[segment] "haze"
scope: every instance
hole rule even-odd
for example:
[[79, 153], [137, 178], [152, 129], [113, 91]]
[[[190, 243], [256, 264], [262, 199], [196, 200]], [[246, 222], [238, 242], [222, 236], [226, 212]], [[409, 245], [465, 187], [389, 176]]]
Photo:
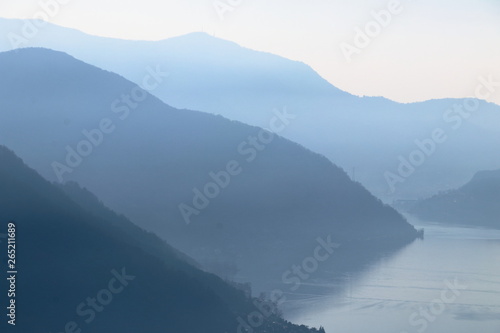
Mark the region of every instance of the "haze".
[[[89, 1], [68, 1], [57, 14], [49, 19], [52, 23], [77, 29], [93, 35], [127, 39], [158, 40], [197, 31], [203, 31], [252, 49], [265, 51], [307, 63], [332, 84], [355, 95], [381, 96], [401, 102], [410, 102], [449, 97], [472, 97], [477, 77], [491, 75], [500, 77], [498, 62], [500, 55], [500, 44], [496, 43], [500, 29], [500, 3], [492, 0], [467, 1], [463, 0], [414, 1], [402, 0], [400, 4], [402, 12], [392, 17], [391, 22], [364, 48], [348, 62], [341, 51], [341, 42], [353, 43], [356, 27], [363, 27], [373, 19], [371, 12], [387, 9], [391, 1], [367, 0], [353, 2], [320, 0], [310, 1], [285, 0], [271, 1], [219, 1], [218, 3], [232, 4], [220, 16], [214, 6], [215, 0], [169, 1], [146, 0], [141, 2], [125, 1]], [[0, 16], [7, 18], [33, 18], [41, 9], [37, 0], [29, 0], [24, 2], [3, 1], [0, 5]], [[488, 99], [500, 105], [500, 93]]]

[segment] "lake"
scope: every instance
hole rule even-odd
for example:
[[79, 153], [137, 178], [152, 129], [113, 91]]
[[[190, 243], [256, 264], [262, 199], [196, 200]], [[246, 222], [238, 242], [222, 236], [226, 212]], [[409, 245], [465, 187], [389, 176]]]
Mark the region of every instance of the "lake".
[[282, 308], [285, 318], [293, 322], [316, 327], [323, 326], [327, 333], [411, 333], [415, 332], [440, 333], [496, 333], [500, 332], [500, 230], [446, 226], [410, 221], [418, 228], [425, 228], [425, 239], [416, 241], [396, 253], [391, 254], [378, 260], [361, 271], [329, 279], [323, 275], [310, 281], [307, 287], [288, 294], [288, 301], [283, 304]]

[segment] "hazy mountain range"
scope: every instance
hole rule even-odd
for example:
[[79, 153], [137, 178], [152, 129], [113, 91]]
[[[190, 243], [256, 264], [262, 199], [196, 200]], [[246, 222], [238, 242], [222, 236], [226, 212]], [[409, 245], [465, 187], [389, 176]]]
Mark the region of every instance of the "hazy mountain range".
[[[285, 108], [297, 118], [279, 134], [324, 155], [346, 170], [376, 195], [387, 201], [400, 198], [417, 198], [431, 195], [442, 189], [453, 189], [466, 181], [478, 170], [500, 168], [500, 155], [495, 153], [500, 141], [500, 134], [493, 125], [500, 122], [500, 108], [496, 105], [480, 101], [447, 99], [408, 104], [396, 103], [383, 98], [359, 98], [336, 88], [323, 79], [307, 65], [270, 54], [246, 49], [234, 43], [215, 38], [201, 32], [155, 42], [121, 40], [91, 36], [78, 31], [47, 24], [42, 29], [30, 21], [0, 19], [0, 30], [5, 37], [0, 42], [0, 50], [10, 50], [14, 46], [41, 46], [66, 52], [85, 62], [119, 74], [138, 84], [142, 84], [151, 71], [168, 72], [168, 77], [150, 92], [174, 107], [200, 110], [261, 127], [269, 127], [274, 115], [272, 110]], [[436, 130], [442, 131], [440, 142], [429, 143]], [[470, 82], [470, 96], [474, 96], [480, 82]], [[13, 44], [8, 39], [9, 34], [23, 37]], [[477, 73], [487, 80], [491, 73]], [[474, 105], [474, 112], [468, 112], [470, 105]]]
[[[401, 244], [413, 240], [417, 234], [414, 228], [395, 210], [383, 204], [358, 183], [353, 182], [344, 171], [325, 158], [281, 137], [251, 126], [205, 113], [172, 108], [118, 75], [93, 67], [62, 53], [45, 49], [24, 49], [0, 54], [0, 67], [4, 68], [0, 81], [0, 124], [1, 142], [10, 147], [47, 179], [57, 181], [76, 181], [98, 195], [111, 208], [130, 217], [133, 222], [158, 234], [176, 247], [203, 262], [222, 260], [233, 263], [246, 272], [268, 265], [279, 271], [308, 251], [317, 238], [331, 236], [333, 241], [346, 245], [351, 242], [367, 240], [385, 242], [390, 238]], [[276, 115], [276, 125], [291, 121], [281, 109]]]
[[[111, 332], [242, 332], [249, 325], [248, 315], [259, 310], [262, 322], [252, 328], [254, 332], [283, 332], [306, 333], [319, 331], [293, 325], [280, 318], [275, 305], [270, 300], [248, 298], [248, 291], [230, 286], [214, 275], [206, 273], [192, 265], [192, 261], [160, 240], [157, 236], [147, 232], [102, 205], [95, 196], [73, 183], [58, 187], [46, 181], [7, 148], [0, 145], [0, 221], [15, 221], [18, 238], [17, 255], [19, 271], [16, 282], [17, 323], [13, 328], [3, 320], [0, 325], [2, 332], [14, 331], [27, 332], [67, 332], [72, 331]], [[9, 290], [8, 282], [5, 278], [0, 281], [1, 290]], [[6, 262], [6, 251], [1, 251], [2, 262]]]
[[[15, 221], [21, 242], [17, 254], [23, 270], [18, 279], [19, 329], [28, 332], [90, 331], [95, 332], [225, 332], [324, 333], [323, 329], [294, 325], [281, 318], [277, 295], [268, 295], [279, 284], [279, 292], [291, 298], [315, 296], [320, 288], [331, 290], [330, 296], [340, 295], [351, 282], [350, 278], [424, 235], [386, 202], [403, 198], [409, 213], [428, 221], [498, 228], [500, 181], [499, 131], [500, 107], [477, 99], [443, 99], [405, 105], [377, 97], [357, 97], [334, 87], [307, 65], [267, 53], [254, 51], [200, 32], [160, 41], [129, 41], [91, 36], [78, 31], [33, 21], [0, 19], [0, 128], [0, 222]], [[482, 78], [470, 83], [471, 94], [492, 90], [498, 86], [487, 73], [480, 73]], [[252, 313], [262, 317], [258, 324], [250, 325]], [[1, 290], [8, 289], [8, 279], [0, 281]], [[269, 293], [254, 299], [261, 290]]]
[[423, 219], [436, 222], [477, 226], [500, 228], [500, 170], [493, 170], [491, 171], [483, 171], [476, 173], [472, 179], [464, 185], [454, 190], [445, 191], [428, 198], [416, 202], [414, 206], [409, 209], [409, 212]]

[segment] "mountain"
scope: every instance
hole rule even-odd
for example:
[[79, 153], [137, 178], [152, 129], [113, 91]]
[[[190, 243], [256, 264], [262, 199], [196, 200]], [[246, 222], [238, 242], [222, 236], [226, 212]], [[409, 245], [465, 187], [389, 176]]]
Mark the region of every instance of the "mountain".
[[454, 224], [479, 226], [496, 228], [500, 228], [500, 207], [498, 203], [500, 202], [500, 170], [495, 170], [491, 171], [483, 171], [476, 173], [470, 181], [458, 189], [443, 192], [426, 199], [418, 201], [410, 210], [410, 212], [420, 218], [431, 221]]
[[[24, 49], [0, 54], [2, 73], [0, 80], [0, 142], [10, 147], [47, 179], [55, 181], [76, 181], [97, 195], [109, 207], [124, 214], [137, 224], [159, 235], [175, 247], [204, 263], [218, 260], [231, 265], [235, 264], [243, 271], [259, 272], [258, 268], [268, 265], [278, 270], [308, 253], [318, 237], [331, 236], [332, 240], [344, 244], [357, 240], [398, 240], [401, 244], [413, 240], [418, 233], [397, 211], [383, 204], [358, 183], [351, 181], [344, 171], [324, 157], [269, 132], [221, 117], [194, 111], [174, 109], [121, 77], [81, 62], [65, 54], [45, 49]], [[276, 114], [276, 124], [290, 122], [283, 110]]]
[[[67, 190], [87, 203], [84, 208], [68, 197], [61, 189], [46, 181], [33, 170], [29, 168], [11, 151], [0, 145], [0, 218], [2, 231], [7, 230], [8, 223], [15, 223], [16, 241], [16, 255], [18, 270], [15, 283], [16, 325], [12, 327], [2, 319], [2, 332], [18, 331], [31, 332], [91, 331], [96, 332], [232, 332], [240, 330], [238, 318], [246, 318], [246, 314], [255, 311], [255, 304], [271, 305], [247, 297], [244, 292], [228, 285], [213, 275], [204, 272], [187, 263], [179, 254], [152, 234], [148, 233], [100, 204], [94, 196], [73, 184], [68, 185]], [[319, 332], [288, 323], [274, 314], [269, 314], [254, 332]], [[3, 278], [0, 284], [3, 290], [13, 289]], [[6, 262], [6, 254], [2, 252], [2, 262]]]
[[[8, 37], [0, 41], [0, 51], [8, 51], [18, 47], [43, 47], [67, 53], [85, 62], [119, 74], [138, 84], [142, 83], [148, 68], [160, 68], [170, 74], [167, 81], [155, 90], [155, 94], [165, 102], [176, 107], [213, 112], [227, 116], [227, 109], [240, 107], [243, 98], [247, 103], [255, 99], [279, 107], [290, 96], [296, 95], [302, 97], [321, 98], [328, 94], [348, 98], [352, 95], [335, 88], [305, 64], [267, 53], [248, 50], [233, 42], [222, 40], [200, 32], [159, 41], [132, 41], [98, 37], [88, 35], [74, 29], [64, 28], [48, 23], [42, 28], [37, 28], [37, 21], [6, 19], [0, 19], [0, 29], [6, 32], [5, 37], [12, 33], [23, 37], [23, 30], [30, 24], [37, 32], [33, 38], [25, 39], [24, 43], [11, 43]], [[216, 102], [213, 96], [220, 96], [221, 91], [228, 92], [223, 101]], [[253, 123], [257, 118], [253, 114], [239, 115], [248, 117], [248, 122]], [[261, 109], [254, 112], [260, 113]]]
[[[41, 46], [65, 52], [85, 62], [119, 74], [137, 84], [142, 84], [151, 71], [166, 71], [170, 75], [151, 92], [169, 105], [223, 115], [230, 119], [265, 128], [269, 127], [273, 117], [273, 110], [285, 108], [298, 119], [281, 131], [280, 135], [324, 155], [346, 170], [373, 193], [387, 202], [397, 199], [412, 199], [431, 195], [441, 189], [453, 189], [467, 181], [470, 174], [478, 170], [500, 168], [500, 155], [496, 154], [496, 148], [500, 143], [500, 134], [494, 125], [500, 122], [500, 109], [497, 105], [476, 100], [443, 99], [402, 105], [380, 97], [356, 97], [338, 89], [326, 81], [307, 65], [270, 54], [247, 49], [234, 43], [202, 33], [195, 33], [159, 41], [131, 41], [91, 36], [78, 31], [49, 24], [39, 28], [34, 21], [0, 19], [0, 30], [6, 38], [0, 40], [0, 50], [10, 50], [16, 46]], [[478, 85], [488, 79], [489, 73], [477, 73], [485, 79], [467, 83], [470, 88], [469, 96], [474, 96]], [[436, 130], [444, 130], [443, 142], [428, 143]], [[476, 112], [468, 112], [471, 103], [477, 103]], [[22, 37], [9, 42], [9, 33]], [[429, 149], [421, 148], [427, 142]]]

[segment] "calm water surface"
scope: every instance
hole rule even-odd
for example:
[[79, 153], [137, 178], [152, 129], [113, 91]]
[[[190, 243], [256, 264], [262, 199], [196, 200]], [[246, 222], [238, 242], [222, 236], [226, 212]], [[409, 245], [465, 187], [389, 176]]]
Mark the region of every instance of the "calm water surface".
[[315, 293], [306, 293], [303, 289], [289, 295], [289, 300], [283, 306], [284, 317], [293, 322], [318, 327], [322, 325], [328, 333], [386, 333], [417, 332], [440, 333], [500, 333], [500, 230], [493, 230], [442, 226], [413, 222], [418, 227], [424, 227], [426, 233], [425, 240], [416, 241], [399, 252], [378, 261], [361, 272], [344, 276], [339, 283], [338, 279], [329, 281], [323, 274], [321, 280], [309, 281]]

